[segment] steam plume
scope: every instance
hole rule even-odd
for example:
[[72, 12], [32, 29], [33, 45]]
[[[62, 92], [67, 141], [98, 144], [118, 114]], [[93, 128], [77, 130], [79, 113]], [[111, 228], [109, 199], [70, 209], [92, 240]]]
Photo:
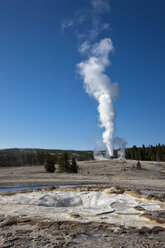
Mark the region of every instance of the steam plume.
[[[110, 38], [105, 38], [94, 44], [90, 48], [88, 59], [78, 64], [79, 73], [83, 78], [86, 92], [94, 97], [98, 102], [98, 108], [100, 124], [100, 128], [106, 128], [102, 135], [103, 139], [108, 151], [109, 155], [113, 156], [114, 137], [115, 127], [114, 121], [116, 116], [116, 113], [114, 107], [114, 102], [120, 95], [118, 83], [112, 83], [110, 78], [105, 74], [105, 69], [110, 63], [109, 57], [109, 53], [113, 51], [113, 46], [112, 42]], [[88, 48], [89, 50], [89, 45]]]
[[[107, 150], [107, 155], [113, 156], [113, 149], [115, 140], [114, 136], [115, 129], [116, 131], [114, 120], [115, 122], [116, 114], [114, 107], [114, 103], [120, 95], [119, 88], [117, 83], [112, 83], [110, 78], [105, 74], [106, 69], [110, 64], [109, 55], [113, 50], [113, 44], [110, 38], [106, 38], [102, 39], [98, 42], [95, 42], [98, 37], [100, 33], [104, 32], [110, 28], [110, 24], [103, 22], [101, 16], [106, 13], [110, 12], [109, 0], [89, 0], [90, 8], [82, 10], [76, 11], [75, 16], [64, 20], [61, 26], [63, 31], [67, 28], [74, 27], [78, 39], [81, 45], [79, 45], [78, 49], [80, 53], [87, 58], [77, 65], [79, 72], [83, 79], [85, 87], [86, 92], [97, 100], [98, 104], [98, 108], [100, 124], [100, 127], [105, 129], [102, 135], [103, 141], [106, 146]], [[84, 30], [82, 27], [83, 23], [88, 28]], [[98, 157], [98, 149], [94, 155]]]
[[120, 159], [124, 159], [125, 157], [125, 151], [127, 143], [126, 139], [117, 137], [115, 139], [115, 144], [119, 147], [118, 154], [118, 158]]
[[107, 160], [107, 158], [105, 158], [105, 154], [103, 152], [104, 149], [103, 142], [99, 140], [97, 140], [96, 143], [94, 151], [93, 155], [94, 153], [94, 159], [97, 160]]

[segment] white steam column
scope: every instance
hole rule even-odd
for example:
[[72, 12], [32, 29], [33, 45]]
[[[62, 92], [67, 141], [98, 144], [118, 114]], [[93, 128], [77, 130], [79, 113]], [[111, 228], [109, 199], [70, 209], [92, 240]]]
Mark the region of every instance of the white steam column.
[[105, 74], [105, 70], [108, 65], [110, 65], [109, 53], [113, 51], [113, 46], [112, 42], [110, 38], [106, 38], [101, 40], [93, 45], [89, 47], [89, 55], [87, 60], [83, 61], [77, 65], [79, 70], [80, 75], [82, 76], [84, 81], [86, 92], [94, 97], [98, 102], [98, 108], [100, 124], [100, 128], [106, 128], [102, 135], [103, 141], [105, 144], [108, 152], [110, 156], [113, 156], [114, 138], [114, 132], [116, 131], [114, 120], [115, 122], [116, 114], [114, 107], [114, 102], [119, 98], [120, 94], [118, 83], [112, 83], [110, 78]]

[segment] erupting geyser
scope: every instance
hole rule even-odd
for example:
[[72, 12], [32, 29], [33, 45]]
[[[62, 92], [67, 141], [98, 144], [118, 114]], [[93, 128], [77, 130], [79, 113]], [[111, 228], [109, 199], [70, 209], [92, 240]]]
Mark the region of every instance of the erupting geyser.
[[99, 42], [92, 45], [88, 47], [89, 51], [88, 54], [89, 54], [87, 59], [78, 64], [79, 72], [83, 78], [85, 86], [86, 92], [94, 97], [98, 102], [98, 108], [100, 124], [100, 128], [106, 128], [102, 135], [103, 141], [105, 144], [108, 152], [110, 156], [113, 156], [114, 136], [115, 129], [115, 125], [114, 120], [115, 122], [116, 113], [114, 107], [114, 101], [116, 101], [120, 95], [119, 86], [118, 88], [118, 83], [112, 83], [110, 78], [105, 74], [105, 70], [108, 65], [110, 65], [109, 53], [113, 51], [113, 46], [112, 42], [110, 38], [104, 38]]

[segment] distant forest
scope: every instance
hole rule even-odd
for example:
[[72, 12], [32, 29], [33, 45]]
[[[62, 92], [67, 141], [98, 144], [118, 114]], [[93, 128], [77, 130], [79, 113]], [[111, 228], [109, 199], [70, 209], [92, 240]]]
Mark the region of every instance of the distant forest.
[[[59, 156], [65, 151], [63, 150], [57, 150], [37, 149], [20, 149], [14, 148], [16, 149], [8, 149], [0, 150], [0, 167], [16, 166], [37, 165], [44, 165], [46, 156], [49, 154], [53, 156], [55, 161], [57, 161]], [[65, 152], [69, 153], [68, 154], [68, 158], [71, 160], [74, 156], [77, 161], [92, 160], [94, 159], [93, 155], [93, 151], [79, 151], [69, 150]]]
[[131, 148], [127, 148], [125, 152], [126, 158], [127, 159], [139, 160], [154, 161], [165, 161], [165, 145], [163, 145], [157, 144], [159, 145], [146, 147], [143, 144], [142, 147], [138, 147], [134, 146]]
[[[35, 149], [19, 149], [15, 148], [17, 149], [8, 149], [0, 150], [0, 166], [6, 167], [10, 166], [43, 165], [44, 165], [46, 156], [50, 154], [53, 156], [55, 161], [57, 161], [59, 156], [65, 151], [61, 150], [57, 150]], [[163, 145], [157, 144], [159, 145], [146, 147], [143, 145], [142, 147], [138, 147], [134, 146], [131, 148], [127, 148], [125, 152], [126, 158], [127, 159], [152, 161], [165, 161], [165, 145]], [[69, 150], [67, 151], [69, 159], [72, 159], [74, 156], [77, 161], [81, 161], [94, 160], [93, 151], [81, 151]], [[117, 150], [114, 151], [114, 156], [117, 157]], [[102, 154], [105, 154], [104, 150]]]

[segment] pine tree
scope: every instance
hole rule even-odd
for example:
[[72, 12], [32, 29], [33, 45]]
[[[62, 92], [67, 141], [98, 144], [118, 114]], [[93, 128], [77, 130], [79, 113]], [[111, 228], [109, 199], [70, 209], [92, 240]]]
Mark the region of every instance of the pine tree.
[[70, 172], [70, 165], [67, 152], [63, 152], [59, 157], [58, 160], [59, 172]]
[[142, 153], [142, 151], [139, 147], [138, 149], [138, 160], [143, 160]]
[[63, 152], [60, 156], [58, 160], [59, 170], [59, 172], [75, 173], [79, 172], [78, 171], [78, 167], [74, 156], [72, 159], [71, 165], [69, 161], [67, 152]]
[[70, 172], [74, 173], [78, 173], [78, 167], [76, 162], [75, 157], [72, 157], [72, 162], [70, 166]]
[[156, 155], [156, 159], [157, 161], [161, 161], [162, 159], [162, 151], [160, 143], [159, 145], [158, 143]]
[[142, 164], [138, 161], [136, 165], [136, 168], [140, 170], [142, 169], [141, 165]]
[[55, 171], [55, 162], [53, 156], [51, 156], [50, 154], [46, 156], [45, 166], [44, 166], [47, 172], [52, 173]]

